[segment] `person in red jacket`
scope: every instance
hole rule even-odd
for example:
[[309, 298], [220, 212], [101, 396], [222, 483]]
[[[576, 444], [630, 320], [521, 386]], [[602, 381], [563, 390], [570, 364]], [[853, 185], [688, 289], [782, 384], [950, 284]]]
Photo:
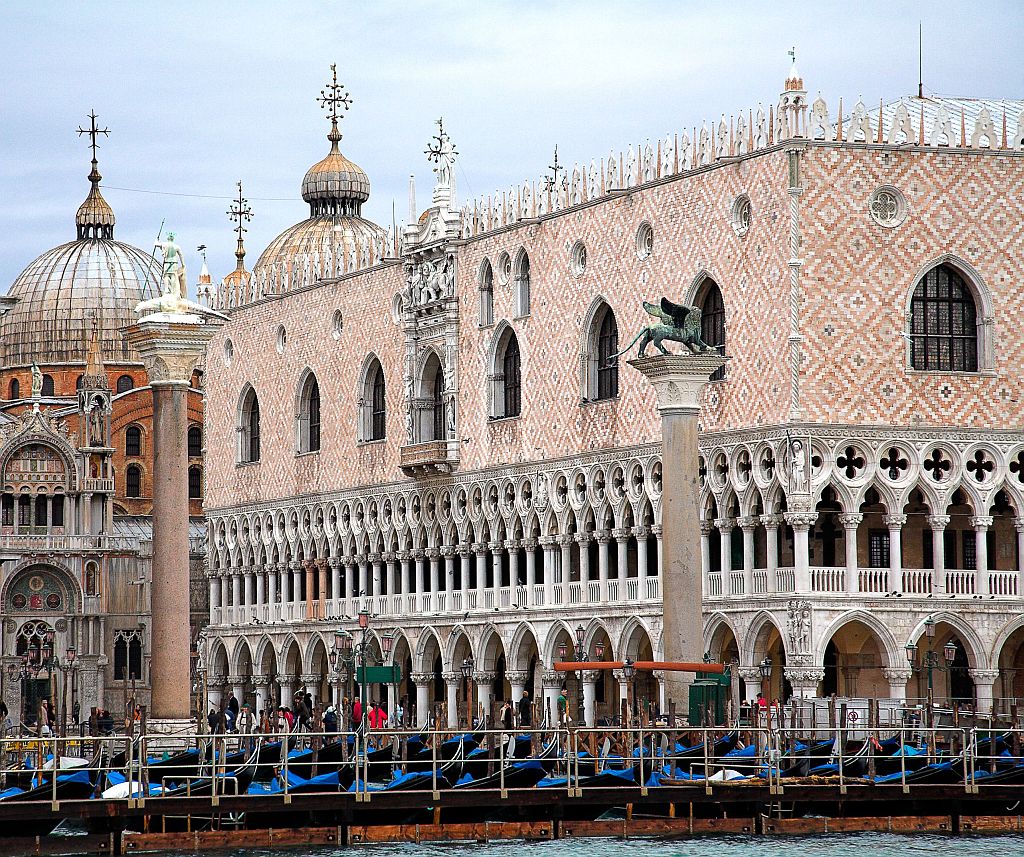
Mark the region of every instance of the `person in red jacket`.
[[362, 722], [363, 714], [363, 706], [360, 698], [356, 698], [352, 707], [352, 726], [353, 730], [357, 729]]

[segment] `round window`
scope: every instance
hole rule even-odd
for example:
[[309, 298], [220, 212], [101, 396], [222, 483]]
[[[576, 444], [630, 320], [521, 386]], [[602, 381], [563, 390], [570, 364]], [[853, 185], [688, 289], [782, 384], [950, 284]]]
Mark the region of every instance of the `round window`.
[[749, 230], [752, 219], [752, 205], [749, 197], [745, 193], [736, 199], [733, 205], [731, 218], [733, 229], [739, 237], [744, 237]]
[[650, 257], [653, 251], [653, 229], [650, 223], [645, 221], [640, 226], [637, 233], [636, 242], [636, 251], [637, 255], [641, 260], [645, 260]]
[[907, 204], [904, 196], [897, 188], [890, 186], [881, 186], [874, 191], [869, 200], [869, 210], [871, 218], [879, 225], [890, 228], [898, 226], [905, 220], [908, 212]]
[[497, 268], [498, 280], [501, 285], [505, 285], [510, 281], [512, 273], [512, 262], [508, 253], [502, 252], [498, 258], [497, 263]]
[[580, 277], [585, 271], [587, 264], [587, 250], [585, 244], [581, 240], [576, 242], [571, 251], [571, 266], [573, 274]]

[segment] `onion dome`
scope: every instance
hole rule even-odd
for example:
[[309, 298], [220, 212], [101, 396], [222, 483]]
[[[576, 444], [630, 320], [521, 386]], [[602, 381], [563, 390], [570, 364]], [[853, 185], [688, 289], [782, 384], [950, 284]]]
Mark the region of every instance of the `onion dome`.
[[139, 361], [137, 353], [127, 344], [121, 329], [136, 322], [135, 305], [160, 295], [161, 267], [150, 253], [113, 239], [115, 215], [99, 190], [100, 175], [95, 154], [95, 135], [99, 132], [92, 114], [93, 157], [89, 193], [76, 214], [77, 239], [47, 251], [30, 263], [8, 289], [7, 298], [12, 307], [0, 320], [0, 334], [6, 367], [37, 364], [85, 363], [93, 334], [94, 319], [97, 347], [114, 362]]
[[381, 227], [361, 217], [361, 207], [370, 195], [370, 182], [367, 173], [341, 153], [339, 146], [342, 136], [339, 128], [340, 110], [348, 108], [351, 99], [343, 86], [337, 83], [336, 67], [332, 65], [332, 80], [325, 88], [318, 99], [327, 111], [331, 126], [327, 138], [330, 143], [330, 152], [307, 171], [302, 184], [302, 197], [310, 205], [310, 217], [282, 232], [264, 250], [253, 269], [253, 276], [265, 271], [273, 277], [289, 271], [294, 279], [297, 270], [304, 270], [314, 257], [322, 261], [350, 256], [354, 248], [371, 247], [383, 241], [386, 234]]

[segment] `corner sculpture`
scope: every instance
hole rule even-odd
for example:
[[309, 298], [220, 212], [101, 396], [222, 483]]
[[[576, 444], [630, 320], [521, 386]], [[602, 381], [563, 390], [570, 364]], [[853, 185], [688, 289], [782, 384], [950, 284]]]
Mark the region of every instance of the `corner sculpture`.
[[639, 340], [638, 357], [644, 357], [646, 348], [651, 343], [665, 355], [671, 354], [663, 344], [664, 340], [679, 342], [687, 346], [692, 354], [715, 351], [714, 347], [704, 342], [701, 336], [701, 309], [696, 306], [687, 306], [676, 304], [662, 296], [659, 306], [642, 300], [643, 306], [647, 313], [657, 320], [647, 324], [625, 348], [611, 356], [611, 361], [630, 351]]

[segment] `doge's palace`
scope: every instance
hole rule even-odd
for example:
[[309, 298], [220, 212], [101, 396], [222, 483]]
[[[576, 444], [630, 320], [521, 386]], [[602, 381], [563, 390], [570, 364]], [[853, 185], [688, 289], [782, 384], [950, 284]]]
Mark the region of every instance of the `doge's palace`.
[[[647, 320], [640, 301], [661, 298], [701, 308], [703, 339], [731, 358], [703, 390], [701, 456], [704, 639], [711, 657], [737, 663], [745, 698], [753, 695], [766, 657], [772, 696], [922, 697], [924, 680], [908, 666], [906, 645], [956, 646], [951, 669], [936, 677], [936, 695], [988, 708], [1024, 694], [1022, 592], [1024, 473], [1020, 318], [1024, 272], [1024, 101], [909, 97], [876, 107], [810, 98], [794, 65], [777, 102], [647, 142], [616, 148], [551, 178], [522, 182], [482, 200], [459, 203], [452, 178], [457, 148], [440, 122], [427, 150], [436, 177], [428, 205], [421, 209], [411, 186], [408, 223], [395, 234], [361, 217], [371, 180], [341, 149], [341, 100], [325, 89], [330, 150], [302, 181], [311, 216], [280, 233], [248, 272], [240, 240], [238, 268], [205, 295], [231, 318], [209, 345], [206, 380], [209, 624], [204, 663], [213, 700], [230, 691], [262, 708], [304, 686], [319, 700], [340, 699], [348, 677], [329, 666], [334, 633], [369, 611], [372, 660], [400, 665], [403, 681], [388, 694], [408, 697], [421, 720], [434, 703], [445, 703], [452, 722], [468, 689], [480, 705], [528, 692], [551, 705], [564, 678], [549, 668], [582, 625], [584, 648], [610, 660], [659, 658], [662, 653], [661, 425], [650, 386], [617, 355]], [[622, 675], [588, 671], [582, 677], [587, 722], [615, 713], [627, 690]], [[662, 675], [637, 678], [637, 698], [665, 704]]]

